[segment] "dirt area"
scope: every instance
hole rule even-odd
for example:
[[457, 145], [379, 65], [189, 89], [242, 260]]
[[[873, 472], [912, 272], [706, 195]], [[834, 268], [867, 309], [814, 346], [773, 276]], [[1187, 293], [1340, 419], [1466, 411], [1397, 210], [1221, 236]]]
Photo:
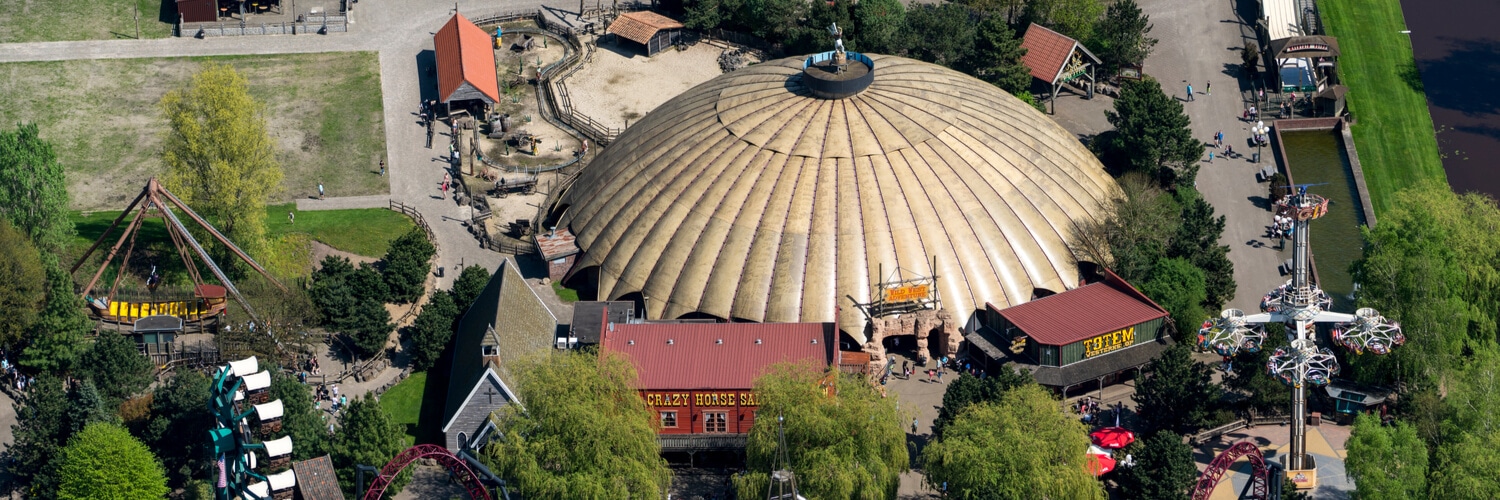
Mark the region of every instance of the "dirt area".
[[378, 57], [372, 52], [315, 54], [285, 54], [250, 57], [95, 60], [0, 64], [0, 123], [37, 122], [43, 138], [51, 141], [67, 174], [71, 208], [83, 210], [117, 208], [138, 192], [141, 180], [164, 171], [159, 152], [167, 125], [158, 105], [163, 94], [186, 83], [204, 60], [217, 60], [233, 65], [248, 81], [250, 93], [266, 104], [267, 124], [285, 175], [281, 194], [269, 201], [275, 203], [312, 195], [321, 181], [330, 197], [389, 193], [385, 178], [378, 175], [378, 162], [385, 148]]
[[[489, 161], [504, 166], [536, 167], [554, 165], [566, 162], [580, 146], [579, 142], [569, 134], [547, 122], [541, 117], [535, 87], [527, 83], [535, 78], [537, 69], [561, 61], [566, 55], [566, 45], [553, 37], [534, 34], [512, 33], [503, 36], [501, 47], [495, 50], [498, 77], [501, 83], [502, 101], [495, 106], [494, 113], [509, 115], [509, 128], [496, 138], [488, 138], [492, 134], [491, 126], [481, 127], [481, 134], [471, 134], [476, 140], [463, 145], [465, 155], [476, 145]], [[504, 28], [535, 27], [533, 23], [507, 23]], [[532, 38], [530, 49], [521, 50], [527, 36]], [[522, 137], [536, 138], [536, 141], [520, 141]], [[493, 32], [494, 26], [488, 26], [485, 31]]]
[[373, 263], [377, 261], [377, 258], [363, 256], [348, 252], [342, 251], [327, 245], [319, 241], [313, 240], [311, 243], [311, 261], [313, 270], [321, 269], [321, 262], [328, 256], [339, 256], [349, 259], [352, 264], [357, 266], [363, 263]]
[[[511, 193], [503, 197], [493, 196], [486, 196], [492, 215], [486, 222], [489, 234], [498, 236], [508, 232], [508, 224], [518, 219], [532, 220], [537, 214], [538, 208], [544, 201], [554, 185], [566, 177], [566, 173], [550, 172], [534, 176], [538, 186], [529, 194]], [[508, 184], [533, 179], [533, 175], [525, 174], [509, 173], [503, 176]], [[481, 180], [478, 184], [470, 184], [476, 194], [480, 187], [487, 187], [491, 184]]]
[[701, 42], [691, 45], [686, 51], [666, 50], [647, 58], [641, 45], [612, 36], [597, 37], [598, 48], [592, 59], [565, 81], [574, 109], [612, 128], [625, 128], [669, 99], [722, 73], [718, 61], [723, 47]]

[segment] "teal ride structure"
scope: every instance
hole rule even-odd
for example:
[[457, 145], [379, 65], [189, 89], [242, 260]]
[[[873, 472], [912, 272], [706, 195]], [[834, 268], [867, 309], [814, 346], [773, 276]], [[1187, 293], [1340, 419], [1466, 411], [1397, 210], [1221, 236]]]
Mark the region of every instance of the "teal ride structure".
[[295, 476], [289, 465], [293, 444], [290, 436], [282, 435], [283, 404], [280, 400], [269, 400], [271, 372], [260, 369], [256, 358], [252, 356], [217, 368], [213, 376], [209, 409], [217, 423], [208, 436], [216, 462], [215, 495], [216, 500], [288, 500], [294, 496]]

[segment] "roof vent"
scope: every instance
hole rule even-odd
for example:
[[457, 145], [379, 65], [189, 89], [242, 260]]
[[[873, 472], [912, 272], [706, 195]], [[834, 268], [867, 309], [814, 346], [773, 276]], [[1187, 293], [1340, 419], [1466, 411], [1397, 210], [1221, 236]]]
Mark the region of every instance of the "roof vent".
[[669, 338], [666, 343], [669, 345], [673, 345], [674, 344], [674, 340]]
[[716, 342], [716, 344], [720, 344], [721, 345], [723, 344], [723, 340], [721, 339], [717, 339]]
[[635, 341], [633, 340], [628, 340], [627, 345], [635, 345]]
[[811, 341], [811, 344], [818, 344], [818, 340], [815, 338], [814, 337]]
[[756, 345], [759, 345], [763, 343], [762, 340], [763, 339], [756, 339], [755, 342]]

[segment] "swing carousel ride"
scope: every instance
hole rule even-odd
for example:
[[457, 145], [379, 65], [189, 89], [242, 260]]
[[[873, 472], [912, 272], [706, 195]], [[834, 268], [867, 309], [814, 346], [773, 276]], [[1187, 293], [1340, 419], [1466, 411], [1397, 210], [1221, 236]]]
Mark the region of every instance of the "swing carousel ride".
[[[138, 329], [140, 320], [156, 317], [169, 317], [181, 320], [182, 329], [188, 331], [216, 330], [224, 321], [228, 297], [232, 297], [252, 319], [258, 322], [258, 316], [233, 283], [173, 211], [174, 207], [282, 291], [287, 289], [253, 259], [152, 177], [139, 194], [77, 261], [69, 272], [76, 272], [133, 210], [135, 215], [125, 227], [81, 293], [93, 318], [99, 321], [101, 328], [120, 330]], [[149, 218], [160, 218], [193, 284], [189, 294], [157, 291], [163, 277], [155, 265], [143, 279], [147, 292], [121, 298], [121, 285], [131, 273], [130, 263], [143, 222]], [[115, 276], [107, 291], [97, 296], [95, 288], [112, 264], [117, 264]], [[220, 284], [205, 283], [195, 256]]]

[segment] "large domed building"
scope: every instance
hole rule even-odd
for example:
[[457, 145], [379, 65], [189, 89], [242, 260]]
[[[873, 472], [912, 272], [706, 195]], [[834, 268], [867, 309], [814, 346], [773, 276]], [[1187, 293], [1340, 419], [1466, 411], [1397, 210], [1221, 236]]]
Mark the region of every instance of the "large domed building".
[[581, 251], [568, 278], [596, 282], [599, 301], [643, 297], [648, 318], [699, 316], [762, 322], [834, 322], [857, 342], [865, 342], [867, 318], [853, 303], [871, 298], [873, 286], [894, 276], [934, 276], [940, 305], [963, 323], [988, 303], [1002, 308], [1080, 285], [1079, 261], [1068, 245], [1077, 221], [1099, 219], [1120, 190], [1093, 155], [1074, 136], [1029, 105], [987, 83], [944, 67], [899, 57], [850, 54], [849, 70], [835, 74], [808, 67], [803, 57], [774, 60], [719, 76], [669, 100], [623, 133], [579, 174], [555, 207], [556, 227], [570, 229]]

